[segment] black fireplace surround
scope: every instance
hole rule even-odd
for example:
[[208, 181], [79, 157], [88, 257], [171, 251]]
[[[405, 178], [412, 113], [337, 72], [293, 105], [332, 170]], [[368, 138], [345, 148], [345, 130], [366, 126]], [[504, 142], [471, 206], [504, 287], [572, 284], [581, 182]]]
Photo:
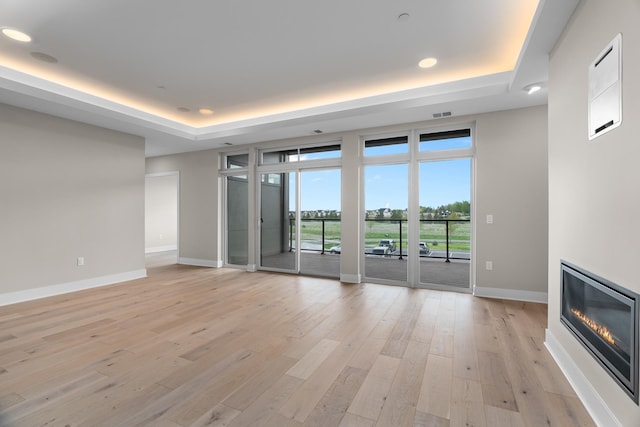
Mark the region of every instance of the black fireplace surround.
[[638, 351], [639, 308], [640, 300], [639, 295], [567, 262], [561, 260], [561, 321], [587, 349], [633, 400], [637, 405], [639, 400], [638, 381]]

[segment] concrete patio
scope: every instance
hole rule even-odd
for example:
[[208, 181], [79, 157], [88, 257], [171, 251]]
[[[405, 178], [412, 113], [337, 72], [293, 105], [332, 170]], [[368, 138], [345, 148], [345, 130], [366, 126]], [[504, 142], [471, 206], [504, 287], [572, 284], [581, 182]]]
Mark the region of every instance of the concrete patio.
[[[441, 258], [420, 257], [420, 282], [424, 284], [433, 284], [464, 288], [469, 288], [470, 266], [470, 260], [452, 260], [448, 262]], [[400, 259], [396, 256], [386, 257], [371, 255], [365, 255], [365, 277], [372, 279], [407, 281], [407, 258]], [[340, 274], [340, 255], [327, 253], [323, 254], [303, 251], [301, 254], [300, 267], [301, 274], [338, 278]], [[262, 261], [262, 265], [273, 268], [290, 269], [294, 268], [294, 262], [295, 252], [288, 252], [282, 254], [266, 257]]]

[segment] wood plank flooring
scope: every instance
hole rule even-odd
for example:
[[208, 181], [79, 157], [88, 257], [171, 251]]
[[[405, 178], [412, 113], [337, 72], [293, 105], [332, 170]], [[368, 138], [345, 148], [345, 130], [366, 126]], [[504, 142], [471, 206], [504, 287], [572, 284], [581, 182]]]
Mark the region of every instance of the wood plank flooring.
[[593, 426], [593, 422], [543, 345], [546, 314], [545, 305], [478, 298], [465, 294], [367, 284], [342, 284], [333, 280], [226, 269], [213, 269], [172, 265], [149, 268], [149, 278], [0, 308], [0, 426], [343, 426]]

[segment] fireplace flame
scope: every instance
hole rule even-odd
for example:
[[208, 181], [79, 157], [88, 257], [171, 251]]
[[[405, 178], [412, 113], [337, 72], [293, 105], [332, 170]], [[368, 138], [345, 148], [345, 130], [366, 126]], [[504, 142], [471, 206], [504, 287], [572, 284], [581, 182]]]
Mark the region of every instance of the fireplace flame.
[[611, 345], [615, 345], [615, 341], [612, 334], [606, 327], [599, 324], [587, 316], [579, 310], [572, 308], [571, 310], [572, 314], [573, 314], [594, 331], [607, 342]]

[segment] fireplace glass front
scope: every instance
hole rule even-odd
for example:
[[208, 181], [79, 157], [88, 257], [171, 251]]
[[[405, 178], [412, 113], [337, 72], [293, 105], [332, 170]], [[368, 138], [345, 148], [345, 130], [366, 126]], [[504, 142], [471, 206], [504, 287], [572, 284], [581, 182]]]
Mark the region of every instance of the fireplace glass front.
[[638, 403], [638, 295], [564, 261], [561, 265], [562, 279], [562, 301], [561, 320], [600, 363], [636, 403]]

